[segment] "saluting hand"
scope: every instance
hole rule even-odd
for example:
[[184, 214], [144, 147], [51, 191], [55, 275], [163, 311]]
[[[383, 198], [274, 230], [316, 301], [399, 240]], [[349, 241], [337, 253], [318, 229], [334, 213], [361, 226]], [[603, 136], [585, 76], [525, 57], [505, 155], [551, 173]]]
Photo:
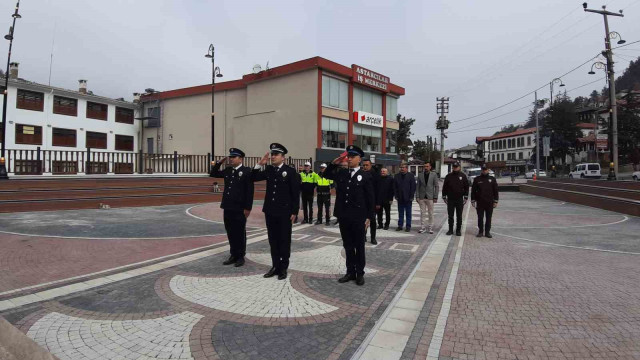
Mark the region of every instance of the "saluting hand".
[[260, 161], [259, 164], [259, 165], [263, 166], [267, 164], [269, 160], [269, 156], [270, 154], [271, 153], [267, 152]]

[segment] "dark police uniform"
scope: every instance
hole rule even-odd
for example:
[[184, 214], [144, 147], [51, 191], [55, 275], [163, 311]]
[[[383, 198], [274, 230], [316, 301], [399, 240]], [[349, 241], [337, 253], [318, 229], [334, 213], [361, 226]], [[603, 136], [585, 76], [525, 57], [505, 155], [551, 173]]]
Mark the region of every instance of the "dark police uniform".
[[[476, 201], [476, 209], [478, 217], [478, 227], [479, 231], [478, 236], [481, 237], [483, 233], [488, 237], [490, 237], [491, 223], [492, 215], [494, 207], [494, 203], [498, 203], [499, 197], [498, 187], [496, 179], [492, 176], [482, 174], [474, 179], [471, 192], [471, 202]], [[486, 223], [483, 223], [483, 219], [486, 214]]]
[[[442, 196], [445, 201], [447, 201], [448, 219], [449, 230], [448, 235], [453, 234], [454, 211], [456, 215], [456, 234], [460, 234], [462, 223], [462, 214], [465, 201], [468, 199], [469, 189], [469, 184], [468, 179], [464, 173], [460, 171], [453, 171], [446, 176], [444, 182], [442, 190]], [[460, 166], [456, 162], [453, 167]]]
[[[266, 191], [263, 209], [267, 228], [272, 260], [272, 268], [264, 277], [270, 277], [277, 274], [279, 279], [286, 278], [289, 261], [291, 244], [292, 224], [290, 217], [297, 214], [299, 210], [300, 184], [300, 177], [294, 168], [283, 163], [279, 168], [270, 164], [262, 168], [257, 165], [252, 171], [253, 181], [267, 181]], [[270, 147], [271, 152], [287, 153], [287, 149], [282, 144], [272, 143]]]
[[[331, 214], [329, 210], [330, 210], [331, 195], [331, 188], [333, 184], [333, 181], [325, 178], [324, 176], [324, 172], [317, 173], [317, 191], [318, 213], [318, 221], [315, 223], [318, 225], [322, 223], [323, 207], [324, 207], [326, 219], [326, 225], [330, 225], [330, 218]], [[322, 165], [326, 166], [325, 164]], [[325, 170], [326, 173], [326, 167]]]
[[[344, 278], [363, 280], [359, 285], [364, 284], [363, 278], [365, 265], [365, 221], [373, 217], [375, 202], [375, 197], [371, 175], [359, 168], [355, 169], [342, 169], [338, 165], [331, 163], [325, 171], [325, 178], [335, 180], [337, 195], [335, 206], [339, 219], [340, 230], [346, 255], [347, 276]], [[351, 144], [347, 149], [348, 154], [364, 155], [361, 149]], [[369, 226], [375, 226], [374, 222]]]
[[[230, 258], [223, 264], [228, 265], [234, 263], [238, 266], [244, 265], [244, 257], [246, 253], [246, 224], [247, 220], [244, 214], [244, 210], [251, 210], [252, 208], [254, 193], [254, 186], [251, 177], [251, 168], [241, 165], [235, 168], [228, 165], [224, 170], [219, 171], [223, 161], [219, 161], [211, 168], [210, 177], [224, 178], [224, 191], [222, 201], [220, 207], [224, 209], [223, 214], [224, 223], [230, 246]], [[244, 152], [236, 148], [231, 148], [229, 151], [229, 157], [239, 156], [245, 158]]]

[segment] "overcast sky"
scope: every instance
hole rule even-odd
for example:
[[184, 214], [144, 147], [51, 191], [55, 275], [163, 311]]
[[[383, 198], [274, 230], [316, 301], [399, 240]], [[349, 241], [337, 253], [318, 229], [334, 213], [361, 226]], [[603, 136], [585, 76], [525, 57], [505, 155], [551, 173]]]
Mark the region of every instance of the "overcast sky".
[[[210, 62], [203, 56], [212, 42], [216, 48], [216, 64], [221, 66], [225, 82], [251, 72], [254, 63], [273, 67], [315, 56], [321, 56], [347, 66], [357, 64], [388, 76], [393, 83], [405, 87], [406, 95], [399, 100], [398, 112], [416, 119], [414, 139], [436, 134], [436, 97], [450, 96], [450, 120], [462, 119], [491, 110], [546, 84], [538, 97], [549, 97], [548, 81], [576, 67], [603, 49], [604, 32], [602, 16], [583, 12], [582, 1], [570, 0], [401, 1], [316, 1], [98, 0], [22, 0], [20, 6], [21, 19], [17, 22], [12, 60], [20, 63], [20, 78], [48, 84], [51, 52], [53, 44], [52, 85], [76, 90], [78, 79], [88, 79], [88, 89], [99, 95], [132, 99], [132, 93], [149, 88], [167, 90], [204, 84], [210, 81]], [[528, 109], [519, 110], [534, 100], [532, 95], [493, 112], [451, 125], [447, 148], [474, 143], [475, 136], [490, 135], [500, 128], [480, 129], [486, 127], [526, 121]], [[625, 18], [609, 18], [610, 30], [619, 32], [628, 42], [640, 40], [640, 0], [603, 0], [611, 11], [624, 9]], [[588, 76], [590, 63], [562, 78], [568, 90], [605, 77], [602, 71]], [[616, 52], [616, 70], [620, 73], [640, 52], [640, 42]], [[0, 29], [9, 29], [15, 0], [3, 0], [0, 4]], [[593, 84], [570, 92], [571, 96], [585, 95], [606, 85], [603, 79]], [[0, 57], [8, 52], [8, 41], [0, 41]], [[599, 8], [603, 3], [594, 1], [588, 7]]]

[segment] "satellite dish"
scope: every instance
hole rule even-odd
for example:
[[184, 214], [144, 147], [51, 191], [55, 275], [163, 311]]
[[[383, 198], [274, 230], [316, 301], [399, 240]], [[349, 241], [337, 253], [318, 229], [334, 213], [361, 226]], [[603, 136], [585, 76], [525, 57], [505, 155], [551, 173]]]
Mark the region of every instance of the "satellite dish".
[[253, 69], [253, 73], [256, 74], [262, 71], [262, 69], [260, 65], [259, 64], [255, 64], [257, 65], [254, 65]]

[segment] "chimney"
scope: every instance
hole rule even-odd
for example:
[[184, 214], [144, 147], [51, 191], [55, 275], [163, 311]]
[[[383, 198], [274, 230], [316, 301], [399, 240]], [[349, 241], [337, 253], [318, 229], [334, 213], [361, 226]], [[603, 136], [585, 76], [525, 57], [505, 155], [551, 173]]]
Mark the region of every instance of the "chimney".
[[87, 93], [87, 80], [81, 80], [83, 79], [79, 80], [79, 92], [85, 94]]
[[133, 93], [133, 103], [139, 103], [141, 99], [141, 94], [139, 93]]
[[17, 79], [18, 77], [18, 71], [19, 63], [15, 62], [11, 62], [9, 68], [9, 78], [12, 79]]

